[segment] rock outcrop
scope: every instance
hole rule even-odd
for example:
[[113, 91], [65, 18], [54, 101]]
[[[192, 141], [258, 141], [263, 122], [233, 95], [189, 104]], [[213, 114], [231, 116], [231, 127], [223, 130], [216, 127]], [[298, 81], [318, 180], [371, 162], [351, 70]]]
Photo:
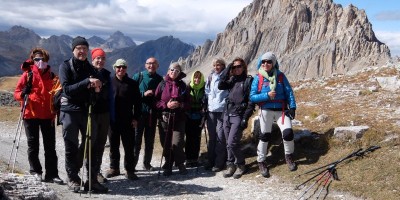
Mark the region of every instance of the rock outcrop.
[[244, 58], [249, 64], [251, 74], [255, 72], [254, 66], [259, 56], [268, 51], [273, 51], [277, 55], [281, 70], [285, 72], [291, 80], [328, 76], [335, 73], [342, 74], [348, 72], [355, 71], [368, 66], [380, 65], [390, 59], [390, 49], [376, 38], [369, 21], [364, 10], [360, 10], [352, 5], [344, 8], [339, 4], [335, 4], [330, 0], [284, 0], [280, 1], [268, 0], [254, 0], [251, 4], [243, 9], [226, 27], [225, 31], [217, 35], [214, 41], [206, 41], [203, 46], [197, 47], [193, 54], [182, 60], [188, 71], [199, 70], [206, 73], [211, 72], [212, 58], [221, 57], [229, 61], [238, 56]]

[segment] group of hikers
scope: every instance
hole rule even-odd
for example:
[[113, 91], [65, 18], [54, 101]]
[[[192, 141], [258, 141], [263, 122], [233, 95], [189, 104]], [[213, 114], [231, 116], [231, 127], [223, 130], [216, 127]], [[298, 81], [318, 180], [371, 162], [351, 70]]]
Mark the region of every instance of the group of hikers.
[[[70, 190], [79, 193], [82, 183], [86, 192], [107, 193], [109, 189], [103, 184], [110, 178], [120, 175], [120, 142], [124, 148], [124, 159], [125, 177], [130, 180], [138, 180], [136, 173], [143, 137], [144, 143], [143, 170], [152, 171], [156, 169], [151, 165], [156, 131], [157, 127], [163, 149], [162, 155], [165, 161], [162, 167], [164, 177], [172, 175], [174, 165], [183, 176], [188, 173], [187, 168], [199, 167], [199, 156], [202, 129], [206, 127], [208, 133], [207, 158], [204, 168], [213, 172], [223, 171], [223, 177], [239, 178], [246, 173], [245, 159], [240, 146], [243, 130], [247, 128], [249, 119], [255, 110], [255, 105], [259, 106], [259, 115], [261, 131], [257, 148], [257, 160], [260, 172], [265, 178], [270, 176], [266, 160], [271, 134], [272, 124], [276, 121], [282, 133], [286, 161], [291, 172], [297, 169], [296, 164], [293, 159], [294, 146], [292, 124], [295, 115], [296, 105], [294, 94], [286, 76], [280, 71], [276, 56], [271, 52], [264, 53], [257, 61], [258, 74], [253, 77], [248, 74], [248, 66], [242, 58], [236, 58], [228, 64], [221, 58], [213, 59], [213, 71], [206, 77], [201, 71], [195, 71], [186, 84], [183, 79], [187, 76], [178, 62], [171, 63], [164, 77], [158, 74], [159, 63], [155, 57], [148, 58], [145, 63], [145, 70], [134, 74], [132, 78], [127, 75], [128, 62], [119, 58], [113, 65], [114, 74], [105, 68], [106, 54], [102, 48], [89, 49], [89, 44], [85, 38], [79, 36], [72, 39], [72, 50], [73, 56], [60, 65], [58, 76], [53, 73], [48, 63], [50, 56], [44, 48], [32, 48], [28, 59], [21, 65], [23, 72], [13, 95], [24, 106], [23, 121], [27, 138], [30, 173], [35, 175], [43, 181], [60, 184], [65, 182], [58, 176], [57, 157], [55, 143], [55, 122], [62, 124], [62, 132], [65, 148], [65, 167], [68, 178], [67, 183]], [[62, 89], [58, 117], [56, 121], [57, 109], [49, 109], [56, 103], [51, 91], [57, 77], [60, 81]], [[109, 153], [110, 162], [108, 170], [102, 173], [100, 169], [107, 138], [110, 146]], [[42, 177], [43, 170], [39, 160], [39, 129], [42, 134], [46, 175]], [[84, 185], [79, 172], [84, 163], [88, 173]], [[87, 59], [90, 51], [91, 62]]]

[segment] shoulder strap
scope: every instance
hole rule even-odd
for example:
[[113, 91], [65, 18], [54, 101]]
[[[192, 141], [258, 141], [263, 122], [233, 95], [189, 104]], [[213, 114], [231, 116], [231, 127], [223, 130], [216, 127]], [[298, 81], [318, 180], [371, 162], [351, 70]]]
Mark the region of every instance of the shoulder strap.
[[251, 84], [253, 80], [253, 77], [250, 75], [248, 75], [245, 80], [243, 87], [243, 92], [245, 101], [247, 101], [248, 96], [249, 96]]
[[260, 93], [263, 85], [264, 80], [263, 76], [259, 73], [258, 74], [258, 88], [257, 93]]
[[138, 84], [140, 85], [143, 79], [143, 72], [139, 72]]
[[285, 74], [281, 73], [278, 75], [278, 83], [283, 83], [283, 75]]

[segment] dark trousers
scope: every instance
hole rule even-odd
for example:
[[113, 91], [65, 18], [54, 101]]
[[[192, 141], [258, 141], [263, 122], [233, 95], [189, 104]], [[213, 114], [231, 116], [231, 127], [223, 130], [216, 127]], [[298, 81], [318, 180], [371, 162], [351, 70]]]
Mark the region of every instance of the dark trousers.
[[58, 159], [56, 154], [55, 143], [55, 128], [54, 124], [51, 119], [24, 119], [24, 123], [25, 131], [27, 139], [28, 147], [28, 159], [30, 166], [30, 173], [36, 173], [41, 174], [43, 173], [41, 164], [39, 158], [39, 148], [40, 144], [39, 137], [39, 128], [41, 130], [44, 149], [45, 165], [46, 174], [45, 177], [50, 178], [58, 177]]
[[[175, 166], [179, 166], [179, 165], [184, 163], [186, 158], [185, 157], [184, 147], [185, 143], [185, 127], [186, 119], [176, 119], [171, 113], [171, 116], [167, 116], [168, 121], [164, 121], [160, 118], [160, 124], [162, 128], [162, 131], [160, 131], [160, 138], [163, 148], [163, 156], [165, 157], [166, 163], [168, 167], [172, 168], [173, 163], [175, 162]], [[169, 115], [168, 113], [165, 115]]]
[[[92, 147], [94, 147], [94, 141], [96, 141], [96, 132], [89, 130], [91, 132], [87, 133], [88, 114], [85, 112], [63, 112], [63, 110], [60, 114], [60, 119], [63, 125], [63, 135], [65, 147], [65, 166], [68, 177], [71, 180], [77, 181], [80, 179], [78, 175], [79, 171], [83, 164], [85, 144], [87, 142], [86, 165], [87, 170], [89, 171], [89, 157], [91, 160], [91, 168], [95, 169], [97, 165], [95, 157], [96, 153], [96, 149]], [[92, 178], [96, 177], [96, 172], [90, 169]], [[91, 135], [90, 140], [86, 141], [86, 133]], [[91, 150], [91, 155], [88, 154], [90, 146]], [[79, 142], [79, 133], [81, 133], [81, 139]], [[89, 146], [90, 141], [91, 145]]]
[[223, 113], [221, 112], [209, 112], [207, 115], [207, 128], [209, 136], [208, 145], [207, 147], [208, 151], [208, 161], [211, 166], [214, 166], [220, 168], [224, 167], [226, 160], [227, 154], [226, 145], [226, 141], [224, 133], [223, 124]]
[[186, 156], [186, 160], [195, 160], [197, 161], [199, 157], [200, 148], [202, 127], [200, 126], [201, 124], [201, 119], [195, 119], [197, 120], [192, 119], [188, 119], [186, 125], [186, 132], [185, 130], [186, 137], [185, 150]]
[[108, 112], [105, 113], [96, 113], [92, 115], [92, 131], [97, 133], [97, 136], [95, 141], [94, 142], [94, 146], [96, 154], [95, 157], [97, 166], [93, 169], [96, 174], [100, 173], [101, 166], [106, 142], [110, 127], [110, 116]]
[[120, 141], [122, 141], [123, 148], [125, 153], [124, 158], [124, 166], [126, 171], [130, 172], [134, 172], [134, 150], [135, 136], [134, 138], [135, 130], [128, 121], [127, 123], [123, 123], [111, 124], [111, 131], [109, 135], [110, 149], [110, 169], [120, 170], [120, 157], [121, 157], [119, 149], [120, 147]]
[[144, 136], [145, 142], [144, 157], [143, 162], [144, 166], [149, 166], [151, 162], [154, 146], [155, 134], [156, 130], [157, 118], [156, 114], [143, 113], [142, 116], [138, 122], [138, 126], [135, 132], [135, 137], [134, 158], [134, 166], [136, 167], [139, 158], [143, 136]]
[[243, 130], [240, 126], [240, 123], [242, 119], [242, 117], [238, 116], [230, 116], [226, 113], [224, 116], [224, 130], [225, 138], [227, 138], [227, 165], [235, 164], [238, 165], [244, 165], [245, 163], [244, 155], [243, 154], [240, 147], [240, 143], [242, 136]]

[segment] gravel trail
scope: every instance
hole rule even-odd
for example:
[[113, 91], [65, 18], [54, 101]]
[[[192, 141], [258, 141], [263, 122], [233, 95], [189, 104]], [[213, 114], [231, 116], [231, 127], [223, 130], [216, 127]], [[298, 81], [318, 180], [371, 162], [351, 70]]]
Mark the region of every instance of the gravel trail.
[[[54, 190], [57, 195], [58, 199], [86, 199], [90, 198], [99, 199], [272, 199], [288, 200], [297, 199], [302, 195], [302, 190], [294, 190], [294, 185], [284, 181], [275, 176], [266, 179], [260, 176], [258, 172], [259, 171], [244, 175], [241, 179], [225, 178], [222, 176], [222, 172], [214, 173], [206, 171], [202, 168], [188, 168], [188, 175], [179, 175], [175, 168], [171, 177], [158, 176], [158, 170], [160, 162], [160, 156], [154, 154], [152, 164], [156, 167], [157, 171], [150, 172], [141, 170], [141, 160], [136, 168], [139, 169], [137, 173], [140, 179], [137, 181], [126, 180], [123, 174], [119, 176], [109, 179], [109, 182], [105, 184], [109, 189], [109, 193], [105, 194], [81, 194], [73, 193], [67, 189], [67, 185], [46, 184], [46, 186]], [[12, 147], [17, 123], [4, 122], [0, 122], [0, 160], [7, 164]], [[26, 173], [29, 169], [27, 158], [27, 152], [26, 137], [24, 131], [22, 131], [17, 160], [16, 167]], [[64, 164], [64, 144], [61, 136], [60, 125], [57, 129], [57, 138], [56, 147], [57, 149], [59, 174], [62, 179], [66, 180], [66, 176]], [[340, 193], [330, 190], [327, 199], [359, 199], [347, 194]], [[108, 157], [108, 148], [106, 148], [103, 159], [102, 171], [106, 170], [109, 162]], [[44, 164], [43, 155], [41, 155], [42, 166]], [[121, 149], [121, 156], [123, 159], [123, 150]], [[39, 153], [43, 154], [43, 148]], [[122, 169], [121, 174], [126, 172]], [[123, 162], [121, 159], [121, 167]]]

